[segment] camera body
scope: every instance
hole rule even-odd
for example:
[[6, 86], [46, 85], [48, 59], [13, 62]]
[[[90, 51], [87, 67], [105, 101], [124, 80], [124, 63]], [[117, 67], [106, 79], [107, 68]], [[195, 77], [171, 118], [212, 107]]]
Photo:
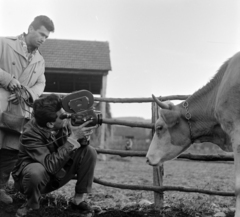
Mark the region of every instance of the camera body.
[[81, 125], [87, 121], [92, 120], [86, 127], [94, 126], [103, 124], [102, 123], [102, 115], [100, 111], [94, 109], [93, 105], [94, 101], [94, 97], [93, 97], [92, 93], [86, 90], [82, 90], [80, 91], [74, 92], [62, 98], [62, 105], [63, 109], [68, 113], [63, 114], [60, 118], [62, 119], [66, 118], [70, 118], [71, 119], [71, 123], [73, 126], [77, 126]]
[[101, 112], [93, 109], [89, 109], [89, 110], [79, 112], [71, 114], [71, 122], [73, 126], [77, 126], [81, 125], [87, 121], [89, 120], [93, 120], [85, 127], [95, 126], [96, 125], [101, 125], [102, 123], [102, 116]]

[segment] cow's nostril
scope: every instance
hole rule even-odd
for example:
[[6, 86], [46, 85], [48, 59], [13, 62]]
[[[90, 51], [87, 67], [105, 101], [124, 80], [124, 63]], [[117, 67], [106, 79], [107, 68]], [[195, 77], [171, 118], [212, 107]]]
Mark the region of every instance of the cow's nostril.
[[150, 164], [149, 163], [149, 159], [147, 157], [146, 163]]

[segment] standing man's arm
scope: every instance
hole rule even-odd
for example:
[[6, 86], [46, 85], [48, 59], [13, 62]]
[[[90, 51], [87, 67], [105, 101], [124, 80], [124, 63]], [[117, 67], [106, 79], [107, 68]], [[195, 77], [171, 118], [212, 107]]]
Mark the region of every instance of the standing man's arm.
[[31, 87], [26, 87], [26, 88], [28, 91], [30, 95], [29, 99], [33, 102], [34, 101], [40, 97], [43, 93], [45, 88], [46, 83], [46, 79], [44, 74], [45, 68], [45, 61], [44, 63], [43, 61], [42, 66], [39, 70], [40, 70], [44, 71], [38, 74], [41, 74], [38, 78], [35, 84]]
[[1, 68], [1, 62], [4, 61], [4, 54], [3, 54], [5, 46], [4, 39], [5, 38], [0, 37], [0, 86], [1, 86], [8, 91], [8, 87], [10, 91], [13, 87], [19, 87], [21, 86], [19, 81], [12, 76], [10, 72], [8, 72]]

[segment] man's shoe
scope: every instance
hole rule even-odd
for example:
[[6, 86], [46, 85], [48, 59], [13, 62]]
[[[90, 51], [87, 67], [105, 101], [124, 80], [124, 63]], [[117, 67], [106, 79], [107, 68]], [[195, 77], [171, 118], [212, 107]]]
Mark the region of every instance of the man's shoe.
[[13, 203], [13, 199], [8, 195], [4, 189], [0, 189], [0, 202], [2, 202], [6, 204], [10, 204]]
[[90, 205], [85, 201], [83, 201], [77, 205], [72, 201], [70, 201], [69, 204], [73, 210], [78, 210], [85, 213], [86, 212], [92, 212], [94, 211]]
[[18, 209], [16, 214], [15, 217], [21, 217], [26, 216], [29, 212], [33, 210], [33, 209], [28, 206], [27, 205], [26, 203], [24, 204]]

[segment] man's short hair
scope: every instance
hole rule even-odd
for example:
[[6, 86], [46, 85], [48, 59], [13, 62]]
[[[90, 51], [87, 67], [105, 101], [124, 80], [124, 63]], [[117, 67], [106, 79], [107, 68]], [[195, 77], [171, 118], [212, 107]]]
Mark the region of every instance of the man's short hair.
[[33, 22], [29, 25], [31, 26], [35, 29], [33, 30], [36, 30], [40, 28], [42, 26], [43, 26], [50, 32], [54, 32], [55, 28], [54, 27], [53, 21], [48, 17], [44, 15], [40, 15], [40, 16], [35, 17]]
[[48, 122], [52, 122], [56, 121], [57, 117], [57, 114], [56, 114], [62, 107], [61, 100], [59, 96], [55, 94], [50, 94], [50, 95], [42, 97], [36, 100], [35, 101], [33, 105], [33, 115], [38, 125], [42, 127], [46, 127], [46, 125]]

